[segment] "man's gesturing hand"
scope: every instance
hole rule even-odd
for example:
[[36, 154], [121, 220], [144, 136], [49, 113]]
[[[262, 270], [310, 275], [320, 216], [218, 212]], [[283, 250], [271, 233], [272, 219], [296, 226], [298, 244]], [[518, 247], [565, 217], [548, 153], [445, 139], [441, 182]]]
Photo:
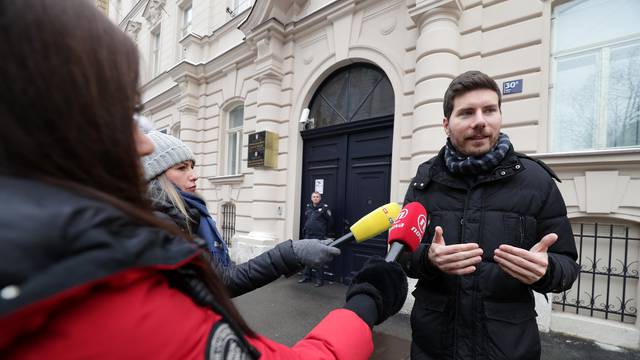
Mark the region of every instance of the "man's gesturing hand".
[[545, 236], [529, 250], [523, 249], [508, 245], [501, 245], [494, 253], [494, 259], [505, 272], [524, 283], [530, 285], [541, 279], [546, 273], [548, 266], [548, 258], [547, 249], [554, 244], [558, 237], [555, 233], [550, 233]]
[[448, 274], [455, 275], [464, 275], [474, 272], [476, 269], [474, 265], [480, 262], [483, 251], [476, 243], [471, 243], [451, 245], [446, 245], [443, 236], [443, 230], [440, 226], [436, 226], [433, 240], [428, 252], [428, 258], [430, 262], [440, 270]]

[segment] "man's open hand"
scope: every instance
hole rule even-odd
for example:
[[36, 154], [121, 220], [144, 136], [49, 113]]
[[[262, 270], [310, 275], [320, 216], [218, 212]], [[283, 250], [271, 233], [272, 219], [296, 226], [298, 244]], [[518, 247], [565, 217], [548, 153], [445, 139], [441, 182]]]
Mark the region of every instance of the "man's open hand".
[[440, 226], [436, 226], [433, 240], [428, 252], [428, 258], [431, 263], [443, 272], [453, 275], [463, 275], [471, 273], [476, 270], [475, 264], [481, 262], [481, 256], [483, 251], [477, 243], [471, 243], [450, 245], [446, 245], [443, 234], [443, 230]]
[[548, 248], [554, 244], [558, 237], [556, 233], [550, 233], [545, 236], [529, 250], [527, 250], [508, 245], [501, 245], [494, 253], [494, 259], [505, 272], [524, 283], [530, 285], [541, 279], [546, 273], [548, 266], [548, 256], [547, 252]]

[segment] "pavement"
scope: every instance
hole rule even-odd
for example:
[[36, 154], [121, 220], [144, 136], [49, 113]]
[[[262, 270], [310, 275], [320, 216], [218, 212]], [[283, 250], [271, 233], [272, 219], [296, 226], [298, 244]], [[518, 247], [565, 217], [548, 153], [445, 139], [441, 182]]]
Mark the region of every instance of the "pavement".
[[[282, 278], [264, 287], [234, 299], [234, 302], [249, 325], [257, 332], [278, 342], [291, 346], [306, 335], [328, 312], [343, 305], [347, 287], [342, 284], [326, 282], [323, 287], [314, 287], [312, 283], [298, 284], [299, 276], [293, 276], [289, 278]], [[601, 346], [594, 342], [551, 332], [552, 333], [541, 333], [542, 343], [542, 360], [640, 360], [640, 352], [620, 348]], [[409, 359], [409, 352], [411, 333], [408, 314], [397, 314], [375, 328], [373, 333], [375, 349], [371, 359], [382, 360], [400, 360]]]

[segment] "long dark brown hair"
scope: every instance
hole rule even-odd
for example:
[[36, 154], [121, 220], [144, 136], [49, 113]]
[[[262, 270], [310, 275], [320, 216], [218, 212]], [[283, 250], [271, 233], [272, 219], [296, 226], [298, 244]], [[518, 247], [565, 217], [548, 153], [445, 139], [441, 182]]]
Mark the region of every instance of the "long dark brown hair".
[[[118, 208], [141, 225], [160, 227], [176, 235], [181, 234], [178, 229], [156, 219], [151, 212], [134, 139], [135, 124], [132, 118], [139, 100], [138, 87], [139, 62], [137, 48], [132, 41], [87, 0], [1, 0], [0, 5], [0, 82], [0, 174], [29, 178], [56, 184], [109, 203]], [[242, 319], [227, 295], [221, 281], [203, 257], [195, 261], [200, 276], [223, 309], [249, 336], [254, 334]]]

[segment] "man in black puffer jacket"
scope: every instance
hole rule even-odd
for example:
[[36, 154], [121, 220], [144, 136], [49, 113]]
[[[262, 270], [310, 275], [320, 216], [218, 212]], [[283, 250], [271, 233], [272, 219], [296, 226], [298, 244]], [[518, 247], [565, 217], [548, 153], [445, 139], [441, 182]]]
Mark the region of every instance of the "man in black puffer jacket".
[[428, 210], [430, 223], [419, 249], [412, 254], [406, 252], [399, 260], [409, 276], [419, 279], [414, 293], [415, 303], [411, 316], [412, 334], [411, 358], [415, 360], [426, 359], [539, 359], [541, 347], [536, 320], [534, 293], [561, 292], [571, 287], [579, 272], [575, 243], [563, 199], [553, 179], [560, 180], [544, 163], [515, 152], [506, 134], [501, 133], [501, 96], [499, 87], [493, 79], [478, 71], [469, 71], [454, 79], [445, 93], [443, 126], [448, 137], [447, 142], [437, 156], [420, 165], [406, 193], [405, 204], [417, 200]]

